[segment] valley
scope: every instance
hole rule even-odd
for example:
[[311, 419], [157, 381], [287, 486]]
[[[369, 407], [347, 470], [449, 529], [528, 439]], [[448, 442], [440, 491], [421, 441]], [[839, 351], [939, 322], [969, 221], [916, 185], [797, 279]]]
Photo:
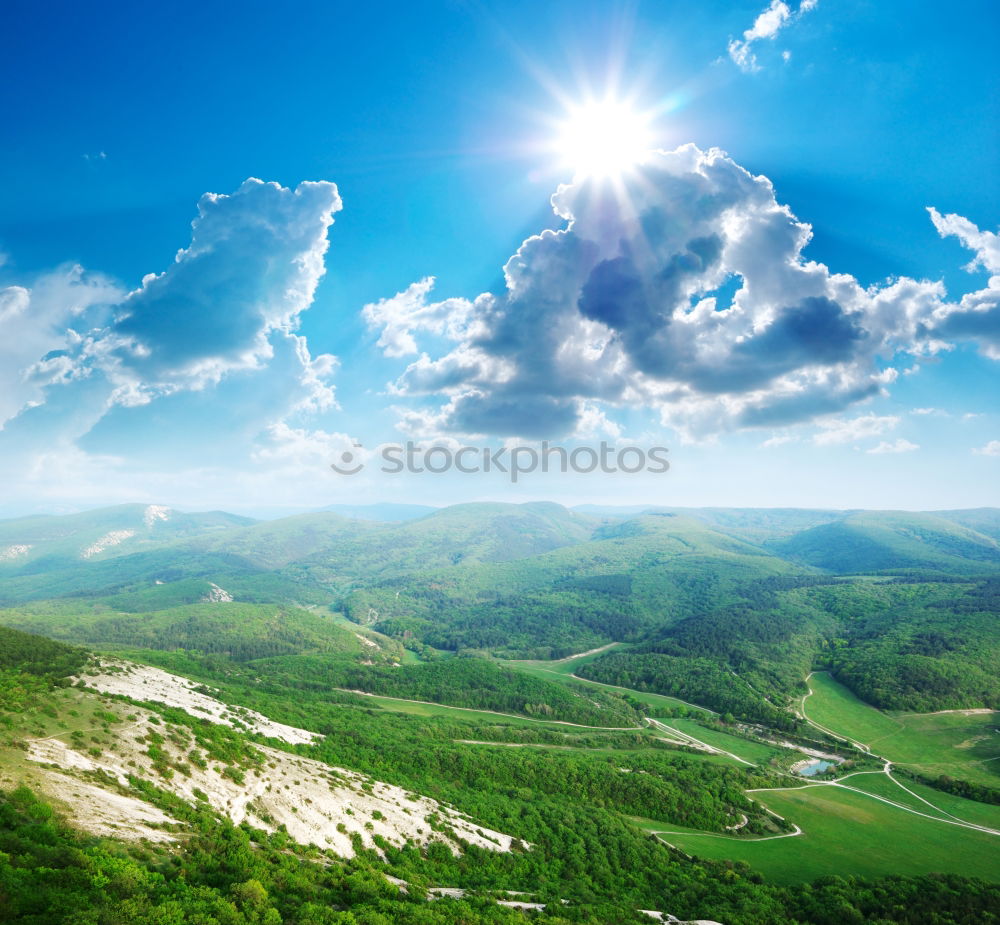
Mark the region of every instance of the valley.
[[[959, 923], [948, 895], [986, 915], [1000, 895], [1000, 692], [992, 663], [1000, 651], [998, 514], [879, 515], [669, 510], [615, 516], [531, 505], [460, 505], [399, 521], [355, 520], [329, 512], [260, 523], [137, 506], [63, 518], [0, 522], [0, 540], [21, 552], [0, 562], [0, 853], [42, 858], [53, 838], [74, 848], [51, 860], [68, 872], [79, 850], [133, 866], [123, 896], [152, 910], [197, 900], [214, 909], [253, 880], [282, 920], [323, 923], [524, 921], [648, 922], [644, 909], [730, 925], [828, 921], [816, 910], [848, 890], [854, 912], [888, 922], [899, 899]], [[863, 573], [845, 553], [861, 536], [882, 550]], [[79, 885], [78, 902], [98, 908], [104, 901]], [[153, 869], [185, 871], [149, 886]], [[247, 900], [234, 913], [252, 921]], [[300, 866], [291, 890], [289, 858]], [[29, 877], [15, 862], [7, 877]]]

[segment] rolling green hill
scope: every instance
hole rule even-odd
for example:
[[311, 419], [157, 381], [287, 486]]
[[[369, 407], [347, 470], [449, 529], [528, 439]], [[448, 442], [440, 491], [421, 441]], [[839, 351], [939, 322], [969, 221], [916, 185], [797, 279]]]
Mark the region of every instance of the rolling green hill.
[[4, 626], [0, 626], [0, 671], [9, 670], [40, 676], [64, 677], [81, 667], [86, 661], [85, 653], [81, 649]]
[[[778, 922], [903, 921], [903, 907], [954, 925], [983, 920], [995, 894], [995, 715], [983, 710], [1000, 705], [1000, 596], [991, 511], [921, 514], [713, 509], [593, 516], [552, 505], [460, 505], [403, 521], [353, 520], [328, 511], [262, 523], [172, 522], [138, 508], [96, 512], [63, 535], [32, 533], [37, 518], [0, 524], [9, 546], [32, 546], [0, 574], [0, 771], [4, 786], [44, 778], [60, 812], [73, 810], [72, 788], [111, 787], [113, 800], [141, 798], [176, 821], [149, 835], [186, 833], [171, 847], [90, 841], [49, 821], [51, 810], [22, 790], [0, 795], [0, 901], [45, 922], [55, 883], [94, 921], [111, 921], [126, 902], [140, 920], [171, 920], [196, 908], [206, 921], [336, 923], [492, 921], [643, 922], [639, 908], [744, 925]], [[287, 791], [316, 780], [307, 760], [366, 774], [400, 788], [399, 814], [423, 793], [521, 841], [510, 853], [384, 843], [348, 862], [292, 840], [296, 815], [316, 817], [317, 807]], [[83, 682], [100, 674], [71, 643], [173, 672], [193, 697], [207, 692], [236, 708], [237, 728], [210, 726], [203, 713], [102, 699], [59, 677], [82, 670]], [[290, 807], [286, 830], [269, 834], [210, 812], [197, 763]], [[258, 782], [249, 710], [308, 734], [272, 753], [267, 768], [299, 761], [287, 780]], [[848, 760], [802, 789], [800, 748], [834, 751]], [[86, 769], [124, 744], [135, 764], [123, 779]], [[525, 914], [501, 905], [513, 891], [546, 907]], [[72, 891], [88, 864], [101, 866], [100, 888]], [[134, 532], [88, 557], [77, 551], [117, 530]], [[430, 885], [469, 891], [464, 899], [424, 901]], [[148, 667], [134, 690], [145, 703], [161, 677]], [[149, 709], [160, 710], [138, 739], [129, 724]], [[74, 766], [37, 760], [75, 748]], [[149, 778], [132, 773], [147, 758], [154, 763]], [[164, 758], [193, 737], [199, 748]], [[871, 755], [840, 740], [871, 741]], [[405, 895], [383, 873], [409, 884]]]
[[448, 569], [431, 569], [361, 586], [346, 596], [342, 606], [351, 617], [393, 635], [407, 635], [441, 649], [482, 649], [513, 657], [558, 657], [615, 640], [634, 639], [650, 628], [678, 620], [686, 613], [736, 598], [737, 588], [765, 577], [789, 575], [802, 570], [757, 547], [715, 531], [694, 520], [673, 515], [644, 515], [636, 519], [597, 526], [590, 540], [506, 563], [463, 560]]
[[371, 652], [381, 658], [398, 660], [402, 648], [385, 639], [384, 648], [365, 645], [358, 635], [332, 619], [290, 606], [219, 602], [193, 604], [138, 614], [125, 613], [111, 609], [98, 601], [85, 608], [75, 601], [56, 601], [29, 605], [0, 611], [0, 623], [21, 630], [103, 649], [131, 648], [170, 651], [180, 649], [225, 655], [239, 662], [271, 656], [312, 652], [334, 653], [357, 656]]
[[935, 515], [954, 522], [996, 540], [1000, 541], [1000, 510], [993, 508], [979, 508], [973, 509], [931, 512]]
[[736, 602], [697, 612], [651, 633], [627, 650], [616, 650], [586, 662], [577, 672], [593, 680], [678, 697], [753, 721], [789, 728], [795, 724], [789, 710], [793, 700], [804, 692], [803, 679], [814, 666], [830, 667], [841, 681], [870, 703], [889, 709], [917, 711], [968, 708], [995, 708], [1000, 702], [1000, 685], [994, 667], [1000, 655], [1000, 597], [996, 581], [923, 581], [805, 577], [800, 579], [770, 579], [741, 587]]
[[978, 575], [995, 573], [1000, 567], [1000, 542], [943, 516], [902, 512], [863, 512], [850, 515], [834, 523], [817, 526], [770, 545], [775, 552], [792, 560], [839, 574], [921, 571], [960, 575]]
[[816, 509], [776, 508], [757, 509], [753, 508], [685, 508], [681, 507], [578, 505], [573, 510], [593, 516], [627, 520], [646, 514], [671, 514], [701, 521], [713, 529], [753, 543], [759, 544], [771, 540], [783, 538], [816, 526], [838, 521], [852, 512]]
[[[217, 600], [246, 605], [329, 605], [418, 652], [438, 650], [515, 658], [558, 658], [620, 640], [632, 646], [587, 666], [593, 679], [681, 697], [736, 715], [776, 723], [807, 672], [821, 661], [861, 695], [880, 705], [911, 709], [994, 705], [998, 694], [989, 663], [1000, 651], [995, 628], [996, 594], [973, 588], [968, 579], [997, 573], [1000, 544], [959, 521], [987, 527], [997, 518], [988, 510], [931, 514], [718, 509], [695, 509], [689, 517], [665, 509], [631, 517], [593, 518], [553, 504], [461, 504], [403, 522], [359, 521], [326, 512], [226, 527], [227, 515], [180, 515], [166, 509], [126, 506], [63, 518], [35, 518], [0, 523], [0, 535], [49, 549], [0, 576], [0, 601], [15, 607], [19, 602], [61, 597], [76, 602], [63, 612], [114, 614], [123, 628], [140, 625], [126, 614], [173, 614]], [[85, 537], [141, 521], [146, 531], [89, 557], [69, 556]], [[829, 573], [898, 573], [912, 583], [836, 580]], [[146, 544], [139, 552], [120, 552], [127, 542]], [[913, 575], [938, 576], [942, 582], [912, 582]], [[115, 644], [142, 644], [122, 633]], [[943, 579], [964, 575], [964, 585]], [[24, 624], [47, 632], [44, 622]]]
[[[926, 514], [719, 509], [665, 510], [630, 517], [600, 518], [570, 511], [556, 504], [462, 504], [403, 522], [363, 521], [323, 512], [258, 523], [224, 514], [183, 514], [154, 506], [127, 505], [78, 515], [0, 521], [0, 602], [66, 595], [128, 593], [184, 579], [239, 582], [248, 600], [318, 600], [316, 592], [337, 595], [408, 578], [476, 589], [491, 587], [504, 594], [628, 572], [643, 607], [659, 561], [719, 585], [776, 574], [808, 574], [815, 568], [840, 574], [863, 572], [986, 575], [1000, 567], [1000, 543], [991, 536], [1000, 515], [988, 510]], [[716, 562], [726, 577], [717, 580], [711, 573]], [[486, 569], [478, 578], [471, 574], [477, 566]], [[507, 570], [488, 570], [506, 563]]]
[[404, 523], [381, 523], [353, 520], [330, 513], [307, 514], [255, 525], [217, 537], [207, 537], [189, 544], [192, 549], [238, 556], [254, 566], [275, 569], [294, 563], [303, 570], [313, 570], [327, 577], [373, 575], [452, 565], [465, 560], [494, 562], [522, 558], [562, 546], [586, 541], [592, 531], [591, 521], [554, 504], [473, 504], [453, 506]]
[[187, 514], [159, 505], [126, 504], [82, 513], [59, 516], [37, 516], [0, 521], [0, 576], [46, 571], [72, 564], [95, 562], [194, 536], [230, 529], [251, 523], [251, 519], [221, 512]]

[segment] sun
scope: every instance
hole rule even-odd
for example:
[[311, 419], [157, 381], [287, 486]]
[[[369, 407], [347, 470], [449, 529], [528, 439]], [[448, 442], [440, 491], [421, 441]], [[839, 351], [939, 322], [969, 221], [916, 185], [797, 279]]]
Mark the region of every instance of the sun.
[[563, 166], [571, 168], [577, 177], [598, 178], [616, 178], [643, 160], [653, 145], [648, 117], [622, 101], [604, 100], [588, 102], [572, 108], [567, 118], [560, 127], [555, 146]]

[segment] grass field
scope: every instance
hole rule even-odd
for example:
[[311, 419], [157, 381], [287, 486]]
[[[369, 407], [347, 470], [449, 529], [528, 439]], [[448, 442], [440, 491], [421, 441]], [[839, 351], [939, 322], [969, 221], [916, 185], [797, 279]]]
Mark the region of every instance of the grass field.
[[772, 757], [786, 751], [781, 748], [757, 742], [703, 726], [693, 720], [685, 718], [675, 718], [668, 721], [669, 725], [709, 745], [731, 753], [754, 763], [766, 765]]
[[644, 823], [644, 827], [666, 833], [660, 837], [689, 854], [706, 858], [745, 861], [774, 883], [800, 883], [825, 875], [877, 877], [894, 874], [956, 873], [1000, 882], [1000, 837], [928, 819], [836, 787], [820, 785], [787, 790], [764, 791], [752, 794], [759, 802], [802, 827], [803, 835], [758, 841], [700, 833], [675, 826]]
[[[943, 818], [956, 817], [970, 823], [988, 826], [1000, 830], [1000, 806], [964, 799], [917, 783], [900, 776], [898, 780], [903, 787], [897, 784], [885, 774], [876, 772], [852, 775], [843, 782], [850, 786], [889, 799], [930, 815], [939, 815]], [[929, 807], [928, 802], [939, 809], [939, 814]]]
[[1000, 713], [974, 713], [891, 714], [876, 709], [860, 700], [825, 672], [817, 672], [808, 679], [812, 693], [803, 700], [804, 713], [813, 722], [838, 735], [866, 745], [876, 754], [931, 776], [945, 775], [1000, 788]]
[[[556, 680], [620, 692], [628, 695], [649, 707], [651, 716], [668, 716], [680, 707], [695, 715], [708, 716], [714, 715], [710, 710], [664, 695], [643, 692], [573, 677], [573, 673], [583, 664], [600, 656], [613, 649], [621, 649], [625, 644], [615, 643], [588, 654], [555, 661], [512, 661], [503, 663], [524, 672], [549, 680]], [[707, 744], [753, 763], [766, 764], [780, 749], [703, 726], [693, 719], [671, 716], [666, 722], [670, 726]], [[722, 762], [733, 762], [732, 758], [721, 756]]]
[[492, 726], [501, 723], [537, 728], [541, 727], [565, 731], [572, 729], [583, 729], [598, 732], [609, 732], [616, 731], [613, 727], [587, 726], [549, 720], [542, 720], [510, 714], [472, 708], [451, 706], [427, 702], [356, 692], [364, 698], [365, 702], [371, 701], [375, 705], [389, 711], [421, 716], [443, 716], [468, 722], [477, 718], [489, 721]]

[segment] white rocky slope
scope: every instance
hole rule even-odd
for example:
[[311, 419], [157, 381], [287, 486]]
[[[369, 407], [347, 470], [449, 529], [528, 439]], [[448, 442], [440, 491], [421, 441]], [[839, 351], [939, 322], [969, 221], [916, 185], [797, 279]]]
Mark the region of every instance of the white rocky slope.
[[[271, 833], [283, 825], [292, 839], [349, 857], [355, 853], [352, 836], [359, 837], [364, 847], [377, 849], [376, 836], [391, 844], [442, 842], [458, 854], [461, 840], [495, 851], [510, 851], [514, 840], [510, 836], [480, 827], [455, 809], [357, 773], [265, 746], [247, 746], [261, 759], [253, 764], [231, 767], [208, 757], [198, 746], [190, 727], [166, 723], [152, 711], [108, 700], [115, 713], [129, 720], [115, 725], [114, 745], [84, 753], [57, 737], [28, 740], [28, 758], [45, 769], [47, 791], [61, 799], [78, 825], [99, 834], [164, 841], [176, 839], [183, 827], [169, 816], [139, 798], [128, 777], [139, 777], [192, 803], [201, 800], [237, 824], [245, 822]], [[246, 727], [289, 742], [308, 742], [318, 737], [306, 731], [275, 723], [260, 714], [229, 707], [197, 690], [193, 682], [146, 666], [104, 660], [99, 674], [82, 678], [89, 685], [110, 694], [121, 694], [135, 700], [159, 701], [215, 723]], [[157, 759], [148, 754], [151, 740], [156, 746]], [[166, 776], [157, 768], [170, 767]]]
[[167, 521], [172, 513], [170, 508], [162, 505], [148, 505], [145, 509], [143, 515], [143, 520], [146, 527], [151, 529], [157, 521]]
[[210, 588], [208, 592], [201, 598], [202, 602], [215, 603], [224, 603], [233, 602], [234, 598], [230, 593], [213, 582], [209, 582]]
[[129, 529], [123, 529], [119, 530], [114, 530], [109, 532], [93, 543], [82, 550], [80, 554], [82, 558], [87, 559], [91, 558], [103, 552], [107, 549], [118, 545], [127, 540], [135, 536], [135, 530]]
[[10, 561], [26, 555], [33, 548], [31, 544], [16, 544], [0, 549], [0, 561]]
[[182, 709], [194, 716], [256, 733], [291, 744], [307, 744], [322, 738], [318, 734], [276, 722], [254, 711], [239, 707], [231, 707], [211, 695], [211, 689], [187, 679], [156, 668], [122, 660], [104, 658], [95, 662], [97, 673], [85, 675], [72, 680], [82, 680], [87, 686], [105, 694], [120, 695], [139, 701], [149, 701]]

